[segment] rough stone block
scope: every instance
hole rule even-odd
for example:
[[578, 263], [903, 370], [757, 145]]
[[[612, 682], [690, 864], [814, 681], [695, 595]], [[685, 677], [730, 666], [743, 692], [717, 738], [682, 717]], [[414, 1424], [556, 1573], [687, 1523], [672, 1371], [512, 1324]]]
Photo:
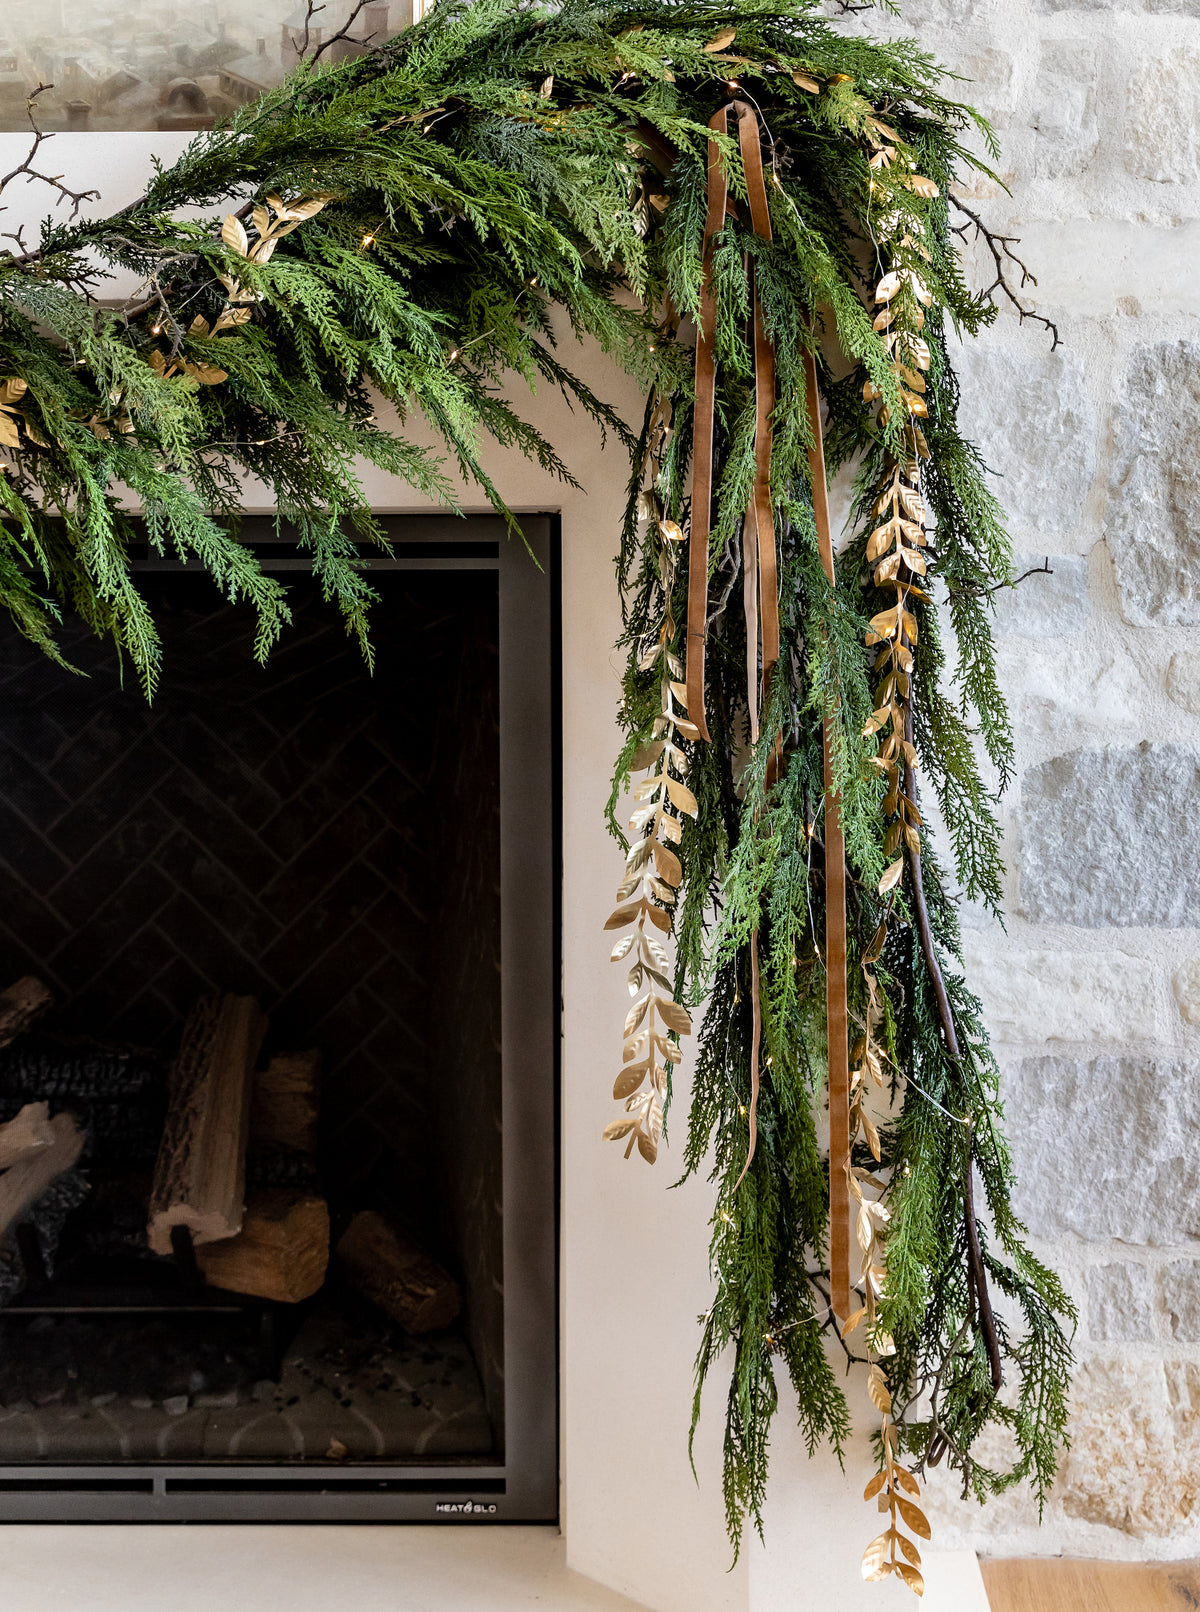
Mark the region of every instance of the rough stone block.
[[1156, 1033], [1154, 978], [1149, 964], [1127, 956], [1036, 950], [1018, 953], [998, 952], [979, 932], [969, 932], [965, 938], [967, 971], [982, 999], [986, 1023], [994, 1038], [1000, 1043], [1128, 1041], [1153, 1039]]
[[1200, 1026], [1200, 956], [1194, 956], [1176, 970], [1172, 980], [1173, 995], [1180, 1014], [1186, 1023]]
[[999, 654], [1000, 680], [1019, 732], [1025, 738], [1042, 737], [1057, 751], [1095, 742], [1098, 736], [1111, 740], [1124, 732], [1141, 732], [1149, 690], [1139, 662], [1120, 645], [1107, 642], [1073, 641], [1067, 646], [1012, 638], [1002, 641]]
[[1129, 80], [1126, 97], [1124, 164], [1134, 177], [1158, 184], [1189, 184], [1195, 181], [1200, 152], [1197, 135], [1200, 107], [1196, 84], [1200, 83], [1200, 51], [1183, 46], [1157, 50]]
[[1146, 1266], [1129, 1262], [1117, 1262], [1090, 1268], [1087, 1278], [1087, 1300], [1088, 1328], [1092, 1340], [1107, 1342], [1157, 1342], [1159, 1331], [1159, 1318], [1152, 1274]]
[[1158, 1273], [1160, 1304], [1165, 1315], [1167, 1335], [1173, 1340], [1191, 1343], [1200, 1341], [1200, 1262], [1189, 1258], [1167, 1263]]
[[1086, 1361], [1074, 1376], [1070, 1451], [1065, 1458], [1055, 1492], [1068, 1516], [1110, 1528], [1138, 1539], [1169, 1538], [1190, 1526], [1200, 1493], [1200, 1367], [1190, 1362], [1125, 1361], [1105, 1358]]
[[1034, 174], [1042, 179], [1084, 173], [1098, 152], [1100, 139], [1096, 100], [1101, 66], [1099, 48], [1083, 41], [1077, 31], [1069, 40], [1044, 39], [1033, 95], [1031, 121], [1035, 136], [1034, 153]]
[[[1037, 637], [1058, 637], [1080, 630], [1087, 622], [1091, 612], [1088, 588], [1086, 556], [1022, 555], [1014, 558], [1014, 574], [1019, 577], [1030, 571], [1016, 587], [998, 589], [995, 595], [995, 633]], [[1034, 570], [1045, 563], [1049, 564], [1049, 574]]]
[[1052, 1238], [1075, 1235], [1089, 1242], [1116, 1238], [1131, 1244], [1177, 1246], [1200, 1236], [1200, 1151], [1195, 1144], [1200, 1124], [1200, 1060], [1113, 1055], [1082, 1059], [1048, 1056], [1019, 1060], [1005, 1070], [1000, 1084], [1016, 1176], [1015, 1208], [1038, 1237]]
[[1194, 624], [1200, 620], [1200, 524], [1195, 517], [1200, 504], [1200, 343], [1180, 341], [1137, 347], [1132, 354], [1114, 416], [1113, 458], [1105, 532], [1115, 569], [1123, 615], [1134, 625]]
[[[955, 356], [963, 378], [960, 420], [965, 435], [979, 444], [986, 464], [996, 474], [994, 489], [1009, 518], [1010, 530], [1022, 535], [1022, 549], [1035, 553], [1036, 534], [1065, 532], [1077, 526], [1096, 470], [1095, 417], [1079, 358], [1071, 349], [1040, 353], [1034, 358], [998, 347], [967, 347]], [[1018, 595], [1036, 582], [1032, 580], [1015, 591]]]
[[1146, 741], [1138, 745], [1074, 750], [1028, 769], [1022, 780], [1021, 908], [1032, 921], [1090, 927], [1154, 925], [1185, 928], [1194, 924], [1200, 905], [1200, 857], [1196, 856], [1197, 804], [1200, 799], [1200, 751], [1190, 746]]
[[1166, 679], [1166, 687], [1169, 698], [1180, 707], [1195, 715], [1200, 715], [1200, 654], [1188, 651], [1177, 653], [1173, 656], [1168, 668]]

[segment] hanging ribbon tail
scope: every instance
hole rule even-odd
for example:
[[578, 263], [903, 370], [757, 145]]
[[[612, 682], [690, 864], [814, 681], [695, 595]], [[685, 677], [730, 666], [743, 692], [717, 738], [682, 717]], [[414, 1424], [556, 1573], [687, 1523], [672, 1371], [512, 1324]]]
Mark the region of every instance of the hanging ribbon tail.
[[[826, 716], [823, 734], [825, 801], [825, 868], [826, 902], [825, 953], [827, 993], [828, 1090], [830, 1121], [830, 1248], [830, 1299], [833, 1312], [844, 1322], [851, 1314], [851, 1235], [848, 1020], [846, 892], [845, 850], [838, 801], [833, 788], [830, 720]], [[807, 407], [813, 443], [809, 456], [815, 521], [823, 569], [831, 584], [835, 578], [827, 494], [820, 405], [815, 354], [809, 352], [805, 359]]]
[[[729, 211], [728, 182], [715, 140], [707, 142], [707, 203], [703, 250], [704, 268], [696, 349], [686, 657], [687, 714], [705, 739], [709, 738], [705, 710], [705, 667], [714, 444], [716, 303], [711, 280], [711, 247]], [[774, 354], [766, 333], [755, 277], [751, 267], [756, 392], [755, 481], [744, 534], [748, 699], [752, 732], [756, 741], [760, 700], [759, 652], [763, 694], [779, 654], [778, 576], [770, 482], [771, 419], [775, 398]], [[729, 112], [735, 112], [752, 225], [758, 237], [772, 240], [758, 116], [750, 105], [736, 100], [717, 110], [708, 125], [715, 133], [727, 134]]]

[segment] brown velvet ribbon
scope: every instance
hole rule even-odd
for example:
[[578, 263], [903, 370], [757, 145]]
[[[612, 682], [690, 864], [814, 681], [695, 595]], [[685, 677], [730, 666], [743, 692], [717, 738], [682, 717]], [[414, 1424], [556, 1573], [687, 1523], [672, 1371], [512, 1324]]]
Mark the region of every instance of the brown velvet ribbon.
[[[686, 655], [687, 710], [705, 740], [709, 738], [705, 709], [705, 672], [711, 521], [716, 373], [715, 357], [716, 303], [711, 274], [712, 243], [733, 209], [718, 144], [708, 141], [708, 189], [703, 248], [704, 272], [696, 353]], [[828, 724], [824, 744], [825, 770], [826, 948], [830, 1126], [830, 1256], [832, 1309], [844, 1320], [850, 1313], [849, 1097], [844, 842], [832, 782]], [[778, 576], [770, 477], [775, 379], [774, 353], [766, 332], [751, 265], [756, 397], [755, 479], [743, 527], [743, 587], [747, 645], [747, 698], [752, 742], [758, 742], [761, 710], [779, 654]], [[735, 113], [752, 227], [762, 240], [772, 238], [757, 114], [748, 104], [735, 99], [715, 112], [708, 126], [716, 133], [727, 134], [729, 112]], [[815, 358], [806, 359], [807, 403], [814, 444], [810, 457], [815, 517], [823, 566], [831, 582], [834, 575]], [[757, 929], [750, 941], [752, 1032], [748, 1154], [735, 1191], [749, 1168], [756, 1151], [761, 1039], [760, 963]]]
[[[717, 311], [710, 270], [712, 243], [731, 210], [727, 180], [716, 141], [708, 141], [708, 194], [703, 249], [705, 268], [696, 351], [686, 673], [689, 718], [708, 739], [705, 709], [705, 653], [711, 516], [715, 398], [715, 332]], [[744, 527], [744, 598], [747, 627], [747, 679], [752, 741], [757, 741], [761, 696], [779, 654], [778, 588], [773, 509], [770, 490], [771, 416], [775, 399], [774, 353], [765, 331], [757, 293], [753, 297], [756, 408], [755, 481]], [[757, 115], [748, 104], [735, 100], [718, 109], [708, 126], [722, 135], [728, 131], [728, 114], [734, 112], [754, 232], [768, 242], [772, 237]]]
[[[845, 850], [838, 800], [833, 787], [829, 719], [825, 720], [823, 736], [825, 881], [826, 887], [825, 948], [827, 1015], [828, 1094], [830, 1121], [830, 1299], [832, 1311], [844, 1322], [851, 1313], [851, 1204], [848, 1175], [850, 1161], [847, 948]], [[809, 457], [815, 523], [822, 566], [830, 583], [834, 581], [834, 562], [827, 494], [820, 401], [815, 354], [810, 351], [805, 356], [806, 398], [812, 441]]]

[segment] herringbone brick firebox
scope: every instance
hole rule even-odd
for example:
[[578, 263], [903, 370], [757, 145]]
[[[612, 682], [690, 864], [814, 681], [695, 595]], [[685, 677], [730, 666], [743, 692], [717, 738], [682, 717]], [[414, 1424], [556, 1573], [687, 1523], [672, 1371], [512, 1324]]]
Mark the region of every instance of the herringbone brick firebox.
[[[501, 549], [491, 520], [459, 536], [449, 522], [393, 521], [397, 560], [375, 572], [371, 670], [293, 551], [262, 526], [263, 549], [288, 572], [293, 623], [265, 665], [255, 663], [253, 619], [180, 567], [147, 569], [140, 578], [162, 636], [163, 676], [151, 702], [130, 686], [116, 657], [69, 624], [62, 633], [63, 667], [11, 635], [0, 646], [0, 970], [45, 981], [55, 1005], [0, 1055], [0, 1122], [40, 1101], [69, 1114], [84, 1136], [82, 1157], [29, 1212], [25, 1232], [0, 1266], [0, 1468], [133, 1473], [169, 1515], [218, 1514], [235, 1466], [263, 1515], [295, 1505], [297, 1471], [318, 1471], [340, 1517], [357, 1480], [410, 1515], [417, 1492], [506, 1495], [505, 1165], [503, 828], [502, 733], [505, 568], [523, 562], [529, 592], [546, 591], [531, 560]], [[257, 1203], [271, 1208], [273, 1236], [299, 1202], [327, 1217], [336, 1254], [312, 1295], [276, 1302], [217, 1274], [227, 1241], [151, 1254], [144, 1231], [167, 1107], [176, 1102], [189, 1012], [205, 996], [220, 1003], [255, 998], [267, 1020], [250, 1107], [243, 1242]], [[358, 1252], [382, 1226], [462, 1292], [462, 1316], [434, 1332], [406, 1332]], [[315, 1151], [304, 1157], [256, 1129], [269, 1072], [317, 1052], [322, 1070]], [[100, 1273], [124, 1295], [120, 1304], [98, 1300]], [[128, 1296], [145, 1279], [152, 1296], [139, 1308]], [[197, 1286], [174, 1292], [181, 1261]], [[194, 1513], [180, 1497], [210, 1497]], [[489, 1497], [483, 1515], [510, 1510]]]

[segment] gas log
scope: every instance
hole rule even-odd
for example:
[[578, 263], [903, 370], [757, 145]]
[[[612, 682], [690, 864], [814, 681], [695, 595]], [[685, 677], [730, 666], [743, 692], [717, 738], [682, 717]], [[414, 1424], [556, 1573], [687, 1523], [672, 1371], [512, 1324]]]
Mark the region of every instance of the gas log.
[[0, 994], [0, 1047], [6, 1046], [27, 1030], [53, 1003], [53, 997], [48, 987], [37, 976], [23, 976]]
[[49, 1120], [48, 1102], [38, 1102], [24, 1105], [13, 1119], [0, 1125], [0, 1170], [7, 1169], [33, 1153], [53, 1146], [55, 1134]]
[[323, 1198], [284, 1189], [257, 1189], [248, 1195], [242, 1231], [235, 1238], [207, 1244], [197, 1250], [197, 1263], [208, 1284], [222, 1289], [284, 1303], [296, 1303], [313, 1295], [323, 1284], [329, 1260], [330, 1230], [328, 1208]]
[[461, 1311], [461, 1293], [455, 1280], [403, 1232], [374, 1210], [357, 1213], [335, 1248], [339, 1264], [354, 1286], [407, 1331], [414, 1334], [437, 1330], [448, 1325]]
[[48, 1122], [51, 1138], [50, 1145], [31, 1151], [0, 1176], [0, 1239], [5, 1238], [14, 1226], [42, 1197], [57, 1178], [76, 1164], [83, 1149], [84, 1137], [73, 1115], [64, 1111]]
[[268, 1023], [255, 997], [213, 993], [198, 1000], [185, 1023], [181, 1044], [170, 1070], [168, 1112], [154, 1172], [147, 1231], [150, 1249], [163, 1255], [172, 1252], [171, 1230], [176, 1226], [187, 1226], [196, 1245], [233, 1238], [242, 1230], [252, 1070]]
[[253, 1149], [282, 1149], [312, 1157], [317, 1151], [319, 1112], [319, 1097], [322, 1067], [321, 1052], [315, 1050], [277, 1054], [269, 1058], [266, 1068], [255, 1071], [251, 1099], [250, 1144]]

